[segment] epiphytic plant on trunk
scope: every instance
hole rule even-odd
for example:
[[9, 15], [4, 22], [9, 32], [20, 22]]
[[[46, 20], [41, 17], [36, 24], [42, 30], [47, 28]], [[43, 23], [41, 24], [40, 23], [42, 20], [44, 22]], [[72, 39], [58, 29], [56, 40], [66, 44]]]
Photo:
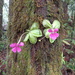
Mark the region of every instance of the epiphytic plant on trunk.
[[[12, 50], [15, 54], [16, 52], [20, 52], [21, 50], [20, 46], [24, 46], [24, 43], [20, 41], [22, 41], [22, 37], [25, 35], [25, 37], [23, 41], [26, 43], [28, 40], [31, 44], [35, 44], [40, 41], [43, 40], [45, 38], [49, 39], [50, 43], [54, 43], [55, 40], [59, 37], [59, 33], [57, 33], [59, 30], [60, 29], [60, 22], [58, 20], [54, 20], [52, 24], [50, 23], [50, 21], [46, 19], [43, 20], [42, 25], [46, 28], [43, 31], [41, 31], [41, 29], [39, 29], [39, 23], [38, 22], [34, 22], [31, 27], [24, 32], [26, 32], [22, 34], [18, 42], [18, 43], [12, 43], [12, 44], [10, 44], [10, 46], [12, 48]], [[42, 37], [42, 39], [38, 40], [39, 37]], [[43, 33], [44, 33], [45, 36], [44, 37], [42, 37], [43, 36]], [[42, 33], [42, 32], [44, 32]]]

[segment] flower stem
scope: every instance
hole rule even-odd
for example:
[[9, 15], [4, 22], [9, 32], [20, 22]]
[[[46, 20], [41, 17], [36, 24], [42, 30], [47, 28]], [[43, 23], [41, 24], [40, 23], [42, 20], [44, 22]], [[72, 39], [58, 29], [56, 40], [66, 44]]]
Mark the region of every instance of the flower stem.
[[25, 34], [27, 33], [23, 33], [20, 37], [18, 41], [18, 45], [19, 44], [24, 34]]
[[43, 37], [37, 41], [39, 41], [39, 42], [45, 38], [45, 36]]

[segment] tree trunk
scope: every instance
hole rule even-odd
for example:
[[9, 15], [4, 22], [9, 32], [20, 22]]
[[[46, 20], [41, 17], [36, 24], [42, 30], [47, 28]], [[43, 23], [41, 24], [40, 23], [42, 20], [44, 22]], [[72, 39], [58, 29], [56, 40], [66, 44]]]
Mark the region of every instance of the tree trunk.
[[16, 42], [17, 42], [22, 33], [24, 33], [26, 29], [28, 29], [32, 24], [32, 23], [36, 21], [40, 23], [40, 29], [43, 30], [42, 22], [45, 18], [50, 20], [52, 22], [56, 19], [60, 21], [61, 22], [60, 37], [52, 44], [47, 40], [49, 39], [44, 39], [40, 42], [38, 42], [34, 45], [30, 44], [31, 43], [26, 43], [24, 47], [22, 48], [22, 52], [18, 53], [18, 54], [11, 52], [11, 50], [9, 47], [8, 52], [8, 70], [7, 75], [61, 75], [62, 59], [62, 44], [63, 34], [62, 36], [63, 28], [63, 23], [65, 23], [63, 7], [63, 2], [60, 1], [62, 0], [12, 0], [12, 5], [10, 10], [12, 14], [11, 21], [9, 25], [8, 34], [8, 38], [9, 44]]
[[2, 12], [3, 4], [3, 0], [0, 0], [0, 42], [2, 39], [1, 40], [2, 34], [2, 14], [3, 10]]

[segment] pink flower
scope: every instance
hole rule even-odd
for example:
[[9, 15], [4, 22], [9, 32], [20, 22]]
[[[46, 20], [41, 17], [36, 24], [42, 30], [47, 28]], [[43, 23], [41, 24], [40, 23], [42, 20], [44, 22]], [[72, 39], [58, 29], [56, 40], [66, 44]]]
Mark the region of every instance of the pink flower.
[[21, 52], [21, 50], [20, 46], [24, 46], [24, 44], [25, 43], [21, 42], [18, 44], [19, 43], [14, 43], [10, 44], [10, 48], [11, 47], [13, 52], [16, 53], [17, 52]]
[[52, 40], [56, 40], [57, 38], [58, 36], [59, 38], [59, 34], [57, 33], [58, 29], [50, 29], [47, 31], [51, 33], [50, 34], [49, 36]]

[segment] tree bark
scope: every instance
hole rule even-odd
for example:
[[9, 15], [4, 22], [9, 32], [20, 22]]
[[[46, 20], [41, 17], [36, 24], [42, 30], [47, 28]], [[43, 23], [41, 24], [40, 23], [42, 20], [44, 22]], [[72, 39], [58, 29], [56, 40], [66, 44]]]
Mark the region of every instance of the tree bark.
[[0, 0], [0, 42], [2, 39], [2, 12], [3, 4], [3, 0]]
[[62, 0], [12, 0], [12, 4], [11, 8], [13, 9], [10, 9], [12, 14], [11, 22], [9, 24], [8, 35], [8, 39], [9, 43], [8, 45], [12, 43], [17, 42], [22, 33], [24, 33], [26, 30], [27, 29], [32, 25], [32, 23], [36, 21], [39, 22], [40, 26], [41, 31], [42, 30], [44, 29], [42, 25], [43, 18], [44, 19], [48, 19], [52, 22], [56, 19], [60, 21], [61, 23], [60, 36], [53, 44], [50, 43], [48, 39], [44, 39], [40, 42], [38, 42], [34, 45], [30, 44], [31, 43], [26, 43], [22, 50], [23, 51], [17, 54], [10, 51], [12, 50], [9, 47], [8, 50], [8, 70], [7, 75], [61, 75], [62, 59], [62, 44], [63, 34], [62, 36], [63, 28], [63, 23], [65, 23], [64, 16], [65, 12], [64, 14], [63, 7], [63, 2], [60, 1]]

